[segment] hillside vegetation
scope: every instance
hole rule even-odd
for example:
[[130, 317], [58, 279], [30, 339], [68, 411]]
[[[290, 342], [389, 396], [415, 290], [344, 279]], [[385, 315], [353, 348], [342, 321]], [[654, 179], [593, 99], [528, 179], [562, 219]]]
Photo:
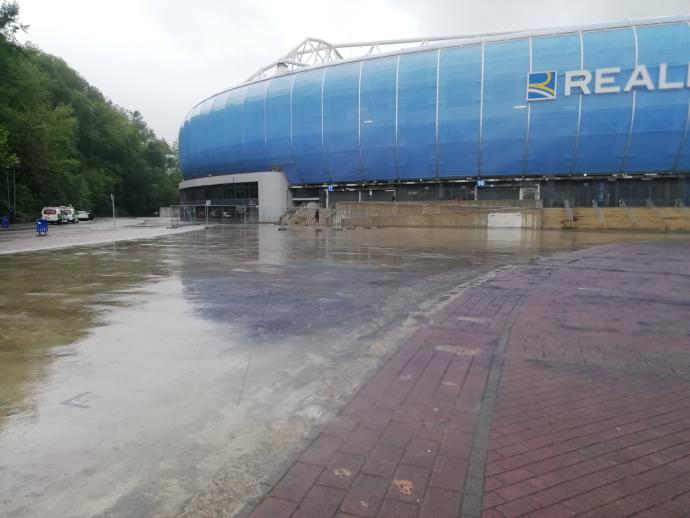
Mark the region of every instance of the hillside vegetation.
[[177, 200], [177, 184], [180, 179], [176, 150], [148, 128], [139, 111], [128, 111], [113, 104], [61, 59], [45, 53], [29, 44], [21, 45], [16, 35], [29, 29], [20, 23], [18, 3], [2, 2], [0, 10], [0, 213], [5, 214], [12, 205], [19, 219], [34, 219], [43, 206], [70, 204], [106, 215], [110, 209], [110, 193], [115, 195], [119, 213], [125, 215], [146, 215]]

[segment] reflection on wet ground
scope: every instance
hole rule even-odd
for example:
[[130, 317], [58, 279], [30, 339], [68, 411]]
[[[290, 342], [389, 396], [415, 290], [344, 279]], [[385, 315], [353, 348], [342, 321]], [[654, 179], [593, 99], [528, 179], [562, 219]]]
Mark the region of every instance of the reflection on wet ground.
[[24, 382], [41, 378], [43, 367], [59, 353], [53, 347], [70, 344], [83, 337], [89, 329], [98, 324], [98, 315], [101, 309], [125, 303], [112, 297], [141, 283], [169, 275], [166, 267], [153, 255], [140, 248], [129, 250], [116, 246], [105, 246], [101, 248], [64, 250], [7, 256], [0, 263], [0, 276], [2, 287], [0, 294], [0, 312], [3, 322], [0, 337], [0, 417], [26, 410], [27, 402], [20, 396]]
[[680, 239], [684, 236], [465, 229], [392, 229], [344, 231], [304, 228], [281, 232], [275, 226], [224, 227], [164, 238], [5, 256], [0, 264], [2, 332], [0, 336], [0, 506], [13, 516], [173, 515], [192, 495], [202, 492], [193, 503], [195, 513], [222, 500], [225, 510], [237, 510], [289, 447], [295, 447], [312, 424], [326, 420], [404, 335], [451, 289], [497, 267], [557, 251], [622, 240]]

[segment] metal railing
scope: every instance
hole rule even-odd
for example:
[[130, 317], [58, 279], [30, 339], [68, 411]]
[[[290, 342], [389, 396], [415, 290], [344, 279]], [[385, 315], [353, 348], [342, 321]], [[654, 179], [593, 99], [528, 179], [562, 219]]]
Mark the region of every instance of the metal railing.
[[565, 198], [564, 203], [567, 217], [570, 224], [572, 224], [574, 220], [574, 211], [569, 200]]
[[282, 226], [286, 226], [288, 224], [289, 220], [292, 216], [296, 215], [299, 209], [299, 207], [291, 207], [293, 208], [288, 208], [280, 217], [278, 221], [278, 224]]
[[602, 210], [599, 206], [596, 200], [592, 200], [592, 205], [593, 207], [596, 211], [597, 218], [601, 226], [605, 226], [605, 218]]
[[328, 210], [328, 211], [323, 217], [323, 219], [326, 224], [330, 224], [330, 218], [337, 212], [337, 208], [335, 208]]
[[636, 217], [628, 207], [623, 199], [619, 199], [619, 207], [625, 210], [626, 213], [634, 225], [639, 225], [638, 221]]
[[211, 224], [234, 224], [267, 223], [279, 223], [284, 210], [280, 208], [251, 205], [170, 205], [170, 225], [173, 227], [186, 225]]

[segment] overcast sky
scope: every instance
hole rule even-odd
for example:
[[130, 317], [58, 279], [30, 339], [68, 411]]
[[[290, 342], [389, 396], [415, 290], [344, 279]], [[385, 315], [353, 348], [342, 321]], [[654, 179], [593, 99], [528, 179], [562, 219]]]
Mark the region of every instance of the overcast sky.
[[87, 80], [114, 102], [130, 110], [139, 110], [156, 133], [172, 142], [187, 111], [196, 103], [212, 94], [241, 82], [262, 66], [273, 61], [308, 36], [339, 42], [473, 33], [512, 29], [524, 29], [674, 14], [687, 14], [690, 10], [689, 0], [481, 0], [197, 0], [184, 2], [159, 0], [19, 0], [22, 22], [31, 25], [25, 38], [49, 53], [62, 57]]

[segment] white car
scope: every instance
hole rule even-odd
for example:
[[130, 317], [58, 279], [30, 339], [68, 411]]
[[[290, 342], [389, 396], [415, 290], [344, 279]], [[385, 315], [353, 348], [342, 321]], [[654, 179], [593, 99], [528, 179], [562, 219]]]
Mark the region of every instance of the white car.
[[93, 219], [93, 215], [88, 211], [83, 210], [79, 210], [75, 213], [77, 214], [78, 221], [88, 221]]
[[61, 209], [58, 207], [44, 207], [41, 214], [43, 219], [47, 220], [51, 224], [55, 223], [59, 224], [62, 222], [62, 218]]
[[71, 207], [62, 206], [60, 209], [62, 213], [63, 222], [76, 223], [80, 222], [78, 217], [75, 210]]

